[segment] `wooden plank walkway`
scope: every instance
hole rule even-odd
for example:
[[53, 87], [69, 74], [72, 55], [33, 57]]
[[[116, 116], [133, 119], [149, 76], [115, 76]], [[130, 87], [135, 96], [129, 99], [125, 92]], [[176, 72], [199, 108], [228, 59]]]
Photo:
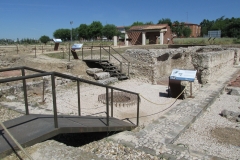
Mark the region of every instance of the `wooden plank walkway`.
[[[84, 116], [80, 116], [58, 115], [58, 128], [54, 128], [54, 120], [53, 115], [42, 115], [32, 114], [30, 115], [25, 115], [21, 117], [4, 122], [4, 124], [9, 131], [20, 144], [24, 147], [29, 146], [48, 139], [62, 133], [71, 133], [94, 132], [98, 132], [117, 131], [130, 130], [136, 127], [134, 124], [123, 121], [115, 118], [109, 117], [109, 126], [106, 126], [106, 117]], [[12, 141], [8, 135], [0, 125], [0, 158], [4, 157], [9, 154], [12, 153], [14, 148], [16, 148], [16, 144]]]

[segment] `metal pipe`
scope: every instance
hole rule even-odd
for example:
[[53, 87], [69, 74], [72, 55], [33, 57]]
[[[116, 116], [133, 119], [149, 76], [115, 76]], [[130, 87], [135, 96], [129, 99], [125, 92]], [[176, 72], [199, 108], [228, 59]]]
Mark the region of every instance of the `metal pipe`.
[[71, 53], [70, 48], [70, 42], [69, 45], [69, 62], [70, 60], [70, 51]]
[[[23, 82], [23, 86], [24, 96], [25, 107], [26, 115], [29, 115], [28, 101], [27, 96], [27, 90], [26, 83], [26, 79], [23, 79], [22, 82]], [[21, 69], [22, 74], [23, 78], [25, 76], [25, 72], [24, 68]]]
[[82, 48], [82, 61], [83, 59], [83, 46]]
[[120, 62], [120, 71], [122, 74], [122, 62]]
[[130, 79], [129, 72], [130, 62], [128, 62], [128, 76]]
[[106, 87], [106, 104], [107, 118], [107, 126], [109, 126], [109, 98], [108, 91], [108, 87]]
[[80, 83], [78, 79], [77, 81], [77, 85], [78, 99], [78, 115], [81, 116], [81, 112], [80, 99]]
[[55, 82], [55, 77], [54, 72], [52, 75], [51, 73], [51, 77], [52, 89], [52, 96], [53, 106], [54, 118], [54, 122], [55, 128], [58, 128], [58, 123], [57, 114], [57, 110], [56, 97]]
[[137, 126], [139, 126], [139, 109], [140, 97], [138, 93], [138, 97], [137, 108]]
[[109, 47], [109, 62], [110, 60], [110, 45]]
[[113, 89], [111, 87], [111, 117], [113, 117]]
[[35, 59], [36, 57], [36, 44], [35, 46]]
[[92, 51], [93, 47], [91, 45], [91, 60], [92, 58]]
[[42, 102], [44, 102], [44, 96], [45, 84], [45, 80], [43, 78], [43, 89], [42, 98]]
[[101, 61], [101, 45], [100, 47], [100, 63]]

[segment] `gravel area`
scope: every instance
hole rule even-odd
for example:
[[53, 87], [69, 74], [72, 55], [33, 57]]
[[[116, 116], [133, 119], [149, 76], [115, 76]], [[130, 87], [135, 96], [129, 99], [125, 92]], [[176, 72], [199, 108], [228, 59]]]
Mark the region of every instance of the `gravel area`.
[[235, 159], [235, 160], [240, 158], [240, 123], [235, 121], [231, 121], [228, 119], [220, 115], [221, 111], [225, 109], [236, 112], [240, 113], [240, 96], [232, 95], [228, 95], [227, 92], [223, 92], [223, 94], [216, 100], [214, 104], [209, 107], [206, 112], [193, 123], [191, 127], [181, 136], [175, 142], [175, 144], [181, 144], [188, 145], [189, 149], [199, 151], [205, 153], [209, 155], [213, 155], [224, 158], [229, 159]]

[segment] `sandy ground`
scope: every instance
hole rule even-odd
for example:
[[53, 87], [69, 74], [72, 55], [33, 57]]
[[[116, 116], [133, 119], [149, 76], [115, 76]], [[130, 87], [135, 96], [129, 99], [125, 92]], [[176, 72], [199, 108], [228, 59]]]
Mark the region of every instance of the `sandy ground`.
[[[139, 82], [136, 80], [132, 79], [118, 82], [112, 85], [112, 86], [120, 88], [126, 90], [135, 92], [140, 93], [141, 97], [140, 108], [140, 125], [145, 125], [151, 122], [159, 117], [169, 109], [182, 101], [177, 99], [176, 103], [174, 98], [170, 98], [166, 97], [167, 93], [168, 86], [160, 85], [153, 85], [146, 83]], [[81, 111], [81, 115], [89, 115], [96, 114], [96, 116], [105, 116], [106, 108], [106, 104], [98, 101], [98, 96], [106, 93], [106, 89], [102, 87], [95, 86], [86, 84], [81, 84], [80, 87]], [[70, 82], [63, 85], [58, 85], [56, 90], [57, 100], [57, 108], [58, 114], [77, 115], [78, 113], [78, 106], [77, 91], [76, 82]], [[45, 103], [42, 103], [42, 88], [32, 88], [28, 93], [29, 109], [31, 113], [52, 114], [53, 106], [52, 101], [51, 88], [51, 84], [45, 91], [44, 100], [45, 98]], [[137, 104], [131, 105], [126, 105], [127, 103], [119, 105], [114, 103], [113, 112], [114, 112], [113, 116], [120, 119], [129, 118], [132, 122], [136, 123]], [[2, 105], [13, 108], [14, 106], [16, 110], [20, 110], [25, 111], [25, 109], [23, 101], [18, 101], [18, 99], [22, 99], [23, 93], [21, 92], [14, 95], [19, 97], [13, 101], [9, 102], [1, 102]]]

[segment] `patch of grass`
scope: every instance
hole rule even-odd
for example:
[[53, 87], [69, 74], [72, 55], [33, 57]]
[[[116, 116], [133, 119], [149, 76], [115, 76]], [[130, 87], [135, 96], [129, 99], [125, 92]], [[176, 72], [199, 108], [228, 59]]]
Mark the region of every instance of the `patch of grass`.
[[[212, 38], [210, 39], [208, 38], [174, 38], [174, 44], [186, 44], [191, 45], [189, 44], [196, 45], [227, 45], [236, 43], [234, 39], [235, 38], [214, 38], [216, 39]], [[240, 43], [240, 40], [239, 41]]]

